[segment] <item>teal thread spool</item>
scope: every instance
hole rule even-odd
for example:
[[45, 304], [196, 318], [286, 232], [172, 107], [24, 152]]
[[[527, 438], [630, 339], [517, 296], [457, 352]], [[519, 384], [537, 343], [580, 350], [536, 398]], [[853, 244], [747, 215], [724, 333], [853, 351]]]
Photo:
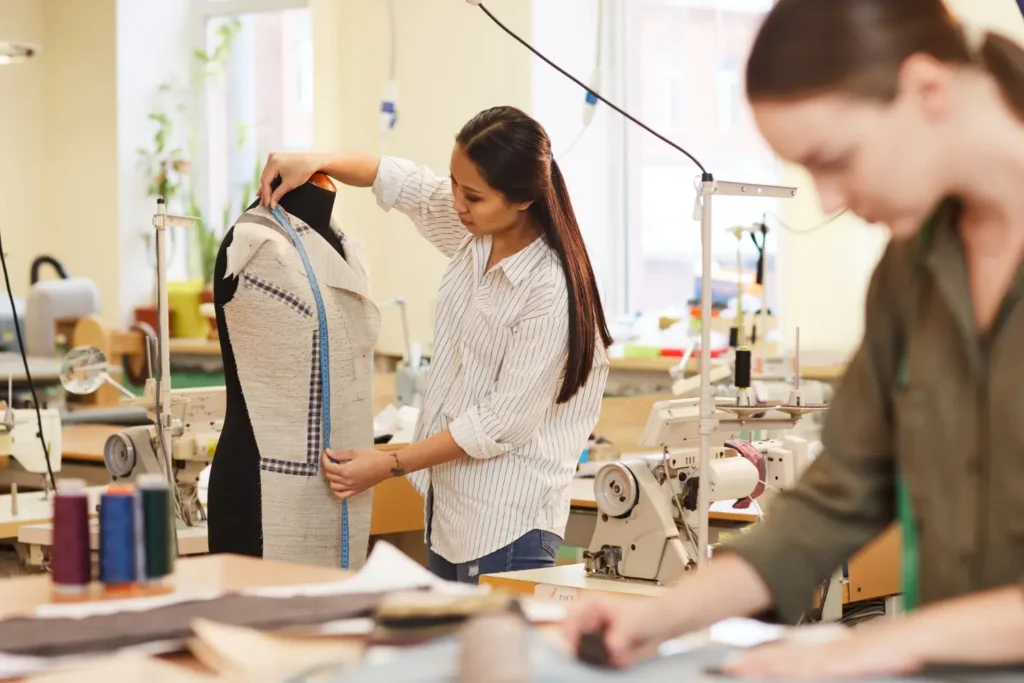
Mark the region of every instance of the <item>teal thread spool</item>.
[[140, 493], [145, 564], [144, 581], [150, 585], [161, 585], [172, 575], [174, 567], [174, 533], [170, 492], [166, 479], [160, 474], [145, 474], [139, 476], [136, 482]]

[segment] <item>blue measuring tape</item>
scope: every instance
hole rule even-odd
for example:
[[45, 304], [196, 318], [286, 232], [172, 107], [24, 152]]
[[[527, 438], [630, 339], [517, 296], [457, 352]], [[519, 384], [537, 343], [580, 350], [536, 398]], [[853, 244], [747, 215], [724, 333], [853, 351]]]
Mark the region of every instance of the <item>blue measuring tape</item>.
[[[271, 213], [286, 232], [299, 253], [312, 290], [317, 310], [319, 325], [319, 352], [322, 393], [322, 443], [325, 449], [329, 447], [331, 431], [330, 390], [330, 364], [328, 330], [325, 310], [318, 282], [300, 238], [288, 219], [280, 209], [272, 208]], [[347, 501], [342, 501], [341, 544], [341, 567], [346, 570], [349, 566], [349, 522]]]

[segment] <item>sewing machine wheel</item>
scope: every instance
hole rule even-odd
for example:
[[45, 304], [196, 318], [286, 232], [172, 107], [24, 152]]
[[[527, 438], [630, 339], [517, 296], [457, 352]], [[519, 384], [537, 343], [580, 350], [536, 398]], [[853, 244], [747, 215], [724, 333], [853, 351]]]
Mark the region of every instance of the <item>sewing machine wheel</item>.
[[613, 517], [623, 517], [627, 516], [639, 500], [639, 488], [635, 478], [629, 468], [620, 463], [611, 463], [601, 468], [596, 475], [594, 485], [595, 497], [599, 510]]
[[130, 439], [124, 432], [109, 436], [104, 445], [104, 462], [107, 469], [114, 477], [123, 478], [129, 477], [135, 468], [136, 462], [135, 449]]

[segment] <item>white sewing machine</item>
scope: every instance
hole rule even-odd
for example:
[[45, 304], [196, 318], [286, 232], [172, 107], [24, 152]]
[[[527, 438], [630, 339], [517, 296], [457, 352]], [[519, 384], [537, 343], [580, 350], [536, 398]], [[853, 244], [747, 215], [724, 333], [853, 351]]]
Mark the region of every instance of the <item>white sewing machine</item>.
[[[198, 497], [198, 484], [200, 473], [213, 459], [222, 427], [226, 406], [225, 387], [206, 388], [171, 390], [172, 438], [171, 460], [174, 464], [174, 480], [183, 504], [182, 521], [189, 526], [197, 519], [206, 518]], [[124, 403], [144, 407], [148, 416], [155, 424], [130, 427], [108, 438], [104, 447], [104, 462], [114, 480], [134, 480], [138, 475], [146, 473], [165, 473], [156, 424], [158, 413], [156, 383], [151, 378], [147, 383], [142, 397]]]
[[[11, 456], [26, 473], [40, 475], [43, 490], [49, 490], [50, 484], [47, 474], [46, 457], [38, 436], [39, 427], [35, 409], [12, 409], [8, 406], [4, 410], [3, 419], [0, 423], [0, 456]], [[41, 409], [41, 413], [44, 437], [47, 443], [51, 466], [55, 473], [61, 470], [62, 438], [61, 423], [59, 411], [55, 409]]]
[[[205, 519], [205, 512], [198, 498], [199, 473], [212, 461], [222, 427], [226, 406], [225, 387], [217, 387], [173, 390], [169, 392], [170, 406], [160, 405], [160, 394], [155, 379], [148, 379], [142, 397], [136, 397], [109, 377], [106, 358], [100, 350], [88, 346], [71, 350], [65, 358], [61, 382], [68, 391], [78, 394], [89, 394], [105, 383], [112, 383], [125, 394], [124, 405], [143, 407], [153, 424], [129, 427], [109, 437], [104, 445], [104, 462], [114, 481], [132, 481], [140, 474], [157, 473], [166, 476], [165, 462], [172, 463], [175, 494], [179, 520], [186, 526], [192, 526], [197, 519]], [[157, 427], [161, 414], [169, 415], [169, 433], [161, 440]], [[162, 442], [172, 444], [170, 458], [163, 457]]]
[[[698, 507], [699, 457], [699, 399], [680, 399], [654, 404], [640, 444], [662, 448], [663, 454], [626, 459], [603, 466], [595, 476], [595, 494], [599, 515], [591, 543], [584, 555], [587, 574], [593, 576], [672, 584], [697, 564], [697, 527], [710, 502], [741, 499], [745, 505], [766, 492], [790, 486], [808, 464], [808, 443], [801, 438], [783, 435], [798, 422], [801, 416], [763, 407], [764, 417], [735, 414], [734, 399], [720, 399], [708, 476], [709, 501]], [[735, 442], [743, 431], [766, 431], [770, 438], [745, 444]]]

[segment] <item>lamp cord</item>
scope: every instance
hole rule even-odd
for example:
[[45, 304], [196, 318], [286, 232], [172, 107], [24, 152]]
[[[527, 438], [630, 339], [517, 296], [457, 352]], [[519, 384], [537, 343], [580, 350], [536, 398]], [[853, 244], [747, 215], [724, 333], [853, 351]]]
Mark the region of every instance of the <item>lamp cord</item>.
[[[32, 396], [37, 419], [38, 435], [44, 454], [48, 477], [52, 488], [56, 493], [56, 482], [50, 459], [49, 449], [45, 438], [40, 406], [34, 383], [30, 372], [28, 360], [11, 286], [1, 236], [0, 239], [0, 265], [2, 265], [3, 274], [10, 304], [23, 365]], [[13, 405], [8, 408], [13, 410]]]
[[685, 149], [654, 130], [631, 115], [589, 87], [555, 63], [506, 26], [489, 11], [484, 5], [480, 4], [480, 8], [497, 26], [539, 58], [564, 76], [588, 92], [592, 93], [596, 98], [624, 117], [674, 149], [682, 153], [694, 163], [704, 175], [708, 174], [707, 169], [696, 157]]

